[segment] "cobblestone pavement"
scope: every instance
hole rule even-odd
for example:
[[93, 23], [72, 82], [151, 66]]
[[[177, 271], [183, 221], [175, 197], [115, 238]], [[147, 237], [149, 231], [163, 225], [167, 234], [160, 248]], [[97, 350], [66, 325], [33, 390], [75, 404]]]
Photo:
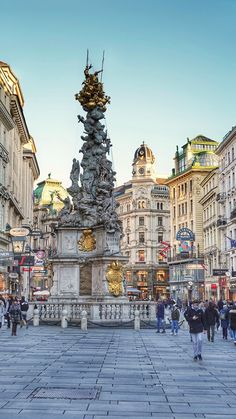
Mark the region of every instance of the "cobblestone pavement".
[[76, 328], [62, 329], [58, 326], [44, 326], [19, 329], [17, 337], [11, 337], [8, 329], [0, 330], [0, 418], [8, 419], [71, 418], [81, 419], [162, 418], [181, 419], [204, 418], [219, 419], [223, 418], [236, 419], [236, 348], [231, 341], [223, 341], [219, 332], [214, 343], [207, 342], [204, 337], [203, 361], [193, 362], [192, 349], [188, 332], [181, 330], [179, 336], [171, 336], [169, 331], [165, 334], [156, 334], [154, 329], [146, 329], [136, 332], [132, 329], [104, 328], [90, 329], [87, 334]]

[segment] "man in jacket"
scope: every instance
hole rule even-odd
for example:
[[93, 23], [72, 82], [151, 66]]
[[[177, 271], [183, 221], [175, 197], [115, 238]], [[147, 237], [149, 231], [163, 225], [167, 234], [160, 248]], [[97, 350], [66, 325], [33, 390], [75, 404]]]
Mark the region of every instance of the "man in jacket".
[[23, 295], [20, 301], [21, 316], [22, 320], [26, 326], [27, 329], [28, 327], [27, 316], [27, 312], [29, 308], [28, 302], [26, 301], [24, 296]]
[[231, 329], [234, 341], [234, 345], [236, 345], [236, 305], [235, 303], [231, 309], [230, 308], [229, 315], [229, 321], [230, 329]]
[[199, 302], [196, 300], [194, 300], [191, 307], [186, 314], [186, 319], [188, 322], [192, 339], [193, 345], [194, 361], [197, 361], [197, 359], [202, 360], [202, 338], [203, 332], [206, 328], [205, 322], [205, 318], [203, 310], [199, 308]]
[[164, 303], [160, 300], [159, 299], [157, 305], [156, 309], [157, 325], [157, 333], [160, 333], [160, 329], [162, 328], [162, 333], [165, 333], [165, 323], [164, 319], [165, 313], [165, 308]]
[[207, 333], [208, 341], [214, 342], [215, 326], [217, 324], [219, 324], [219, 314], [213, 302], [211, 301], [210, 301], [208, 306], [205, 311], [205, 318]]
[[172, 309], [171, 312], [171, 319], [172, 323], [171, 332], [172, 335], [176, 335], [178, 334], [179, 324], [180, 315], [180, 311], [177, 305], [178, 304], [174, 304]]

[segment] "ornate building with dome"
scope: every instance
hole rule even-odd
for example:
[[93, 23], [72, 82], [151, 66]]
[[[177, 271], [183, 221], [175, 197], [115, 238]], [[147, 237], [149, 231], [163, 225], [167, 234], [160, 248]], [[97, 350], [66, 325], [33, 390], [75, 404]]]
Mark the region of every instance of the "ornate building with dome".
[[151, 149], [143, 142], [134, 154], [133, 162], [132, 179], [115, 189], [115, 199], [119, 205], [117, 211], [123, 227], [123, 237], [121, 243], [121, 249], [123, 254], [129, 258], [129, 262], [125, 267], [125, 273], [128, 295], [133, 294], [142, 299], [150, 299], [165, 298], [169, 296], [169, 277], [167, 259], [169, 248], [169, 237], [170, 229], [169, 216], [170, 212], [169, 205], [169, 189], [165, 184], [166, 179], [157, 177], [155, 166], [155, 157]]

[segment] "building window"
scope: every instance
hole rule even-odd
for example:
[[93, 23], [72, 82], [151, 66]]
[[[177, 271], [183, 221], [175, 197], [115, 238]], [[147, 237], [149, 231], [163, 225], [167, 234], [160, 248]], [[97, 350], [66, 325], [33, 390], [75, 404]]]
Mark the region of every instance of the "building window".
[[138, 261], [140, 262], [144, 262], [145, 260], [145, 255], [144, 250], [139, 250], [138, 253]]
[[158, 235], [158, 243], [161, 243], [163, 240], [163, 233], [159, 232]]
[[130, 244], [130, 236], [131, 235], [127, 234], [127, 244]]
[[163, 210], [163, 203], [159, 203], [158, 201], [157, 206], [157, 210]]
[[145, 241], [145, 236], [144, 232], [139, 232], [139, 243], [143, 244]]
[[140, 209], [145, 208], [145, 201], [144, 200], [142, 201], [138, 201], [138, 208]]
[[173, 198], [175, 198], [175, 188], [173, 188]]
[[131, 211], [130, 210], [130, 204], [127, 204], [127, 212]]
[[176, 207], [174, 205], [173, 210], [173, 218], [177, 217], [176, 216]]
[[192, 214], [193, 210], [193, 200], [190, 200], [190, 211]]
[[232, 162], [234, 159], [234, 146], [232, 149]]
[[130, 283], [131, 281], [132, 283], [132, 272], [130, 271], [126, 271], [125, 277], [126, 275], [126, 281]]
[[158, 217], [158, 226], [163, 226], [163, 217]]
[[144, 226], [144, 217], [139, 217], [139, 226]]
[[127, 228], [130, 228], [130, 218], [127, 218]]
[[165, 271], [160, 270], [156, 272], [156, 278], [158, 282], [162, 282], [165, 281], [165, 276], [166, 278]]
[[192, 180], [190, 180], [190, 192], [192, 192]]

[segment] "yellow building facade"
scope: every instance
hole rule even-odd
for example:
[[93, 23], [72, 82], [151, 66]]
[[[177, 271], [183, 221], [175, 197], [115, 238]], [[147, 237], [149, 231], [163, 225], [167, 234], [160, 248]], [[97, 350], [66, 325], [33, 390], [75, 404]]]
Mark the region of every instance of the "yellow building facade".
[[217, 167], [218, 161], [215, 151], [218, 143], [204, 136], [200, 135], [192, 140], [188, 139], [186, 144], [183, 145], [181, 151], [177, 148], [174, 159], [175, 165], [171, 176], [166, 183], [169, 187], [170, 193], [170, 218], [171, 232], [170, 239], [171, 249], [169, 259], [170, 281], [170, 293], [175, 300], [179, 299], [183, 301], [204, 297], [204, 261], [203, 210], [200, 201], [203, 195], [203, 190], [201, 186], [202, 181], [209, 172]]

